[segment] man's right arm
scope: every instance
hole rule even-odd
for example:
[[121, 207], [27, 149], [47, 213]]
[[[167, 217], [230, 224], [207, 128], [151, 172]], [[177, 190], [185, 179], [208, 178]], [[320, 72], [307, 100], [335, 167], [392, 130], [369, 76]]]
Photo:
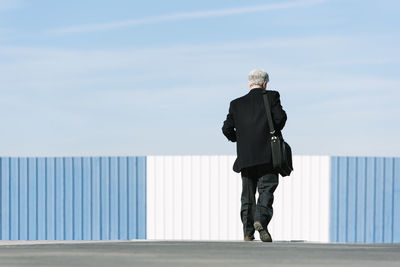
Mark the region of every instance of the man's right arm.
[[232, 102], [230, 103], [229, 112], [225, 121], [224, 122], [222, 129], [223, 134], [225, 135], [227, 139], [233, 142], [236, 142], [236, 137], [235, 124], [233, 114], [233, 106]]

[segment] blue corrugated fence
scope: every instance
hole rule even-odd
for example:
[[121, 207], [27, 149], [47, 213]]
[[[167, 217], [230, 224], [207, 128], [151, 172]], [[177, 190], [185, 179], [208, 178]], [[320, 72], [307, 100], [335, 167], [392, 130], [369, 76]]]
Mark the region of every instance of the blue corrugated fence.
[[101, 240], [124, 239], [146, 239], [146, 157], [66, 157], [64, 158], [0, 158], [0, 239], [5, 240]]
[[330, 238], [332, 242], [395, 243], [400, 242], [400, 158], [347, 157], [331, 157], [331, 211]]

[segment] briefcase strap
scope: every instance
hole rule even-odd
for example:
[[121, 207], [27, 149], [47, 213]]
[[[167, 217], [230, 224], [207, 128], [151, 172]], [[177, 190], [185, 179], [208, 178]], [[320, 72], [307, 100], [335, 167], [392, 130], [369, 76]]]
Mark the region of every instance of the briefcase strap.
[[271, 111], [268, 99], [267, 93], [266, 91], [263, 95], [263, 98], [266, 111], [268, 124], [269, 126], [271, 136], [272, 135], [274, 135], [275, 131], [272, 118]]

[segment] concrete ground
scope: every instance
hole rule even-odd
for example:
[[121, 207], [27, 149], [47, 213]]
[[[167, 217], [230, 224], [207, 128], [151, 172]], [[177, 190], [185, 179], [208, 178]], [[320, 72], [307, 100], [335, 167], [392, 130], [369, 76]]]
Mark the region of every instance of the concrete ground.
[[191, 242], [159, 241], [132, 241], [110, 242], [24, 242], [0, 241], [0, 266], [86, 266], [178, 266], [274, 266], [381, 266], [400, 266], [400, 244], [382, 244], [378, 245], [362, 244], [329, 244], [290, 242], [263, 243], [258, 241], [250, 242]]

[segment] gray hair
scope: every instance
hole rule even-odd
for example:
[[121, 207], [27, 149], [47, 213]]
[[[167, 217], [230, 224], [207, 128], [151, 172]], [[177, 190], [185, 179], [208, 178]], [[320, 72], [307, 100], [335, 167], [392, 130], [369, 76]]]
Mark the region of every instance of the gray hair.
[[259, 85], [260, 86], [265, 82], [269, 83], [269, 77], [267, 73], [264, 70], [260, 69], [255, 69], [251, 71], [248, 76], [248, 80], [249, 86]]

